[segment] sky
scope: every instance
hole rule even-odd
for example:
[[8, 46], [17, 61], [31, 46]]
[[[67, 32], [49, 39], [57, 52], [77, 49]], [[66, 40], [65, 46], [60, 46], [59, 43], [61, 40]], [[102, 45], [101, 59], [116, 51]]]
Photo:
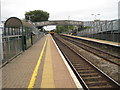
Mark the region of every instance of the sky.
[[[95, 16], [96, 15], [97, 15], [97, 16], [96, 18], [102, 20], [110, 20], [117, 19], [118, 17], [118, 1], [120, 1], [120, 0], [1, 0], [1, 20], [5, 20], [9, 18], [10, 17], [17, 17], [21, 19], [25, 18], [24, 17], [25, 12], [31, 11], [34, 10], [41, 10], [46, 11], [51, 14], [50, 15], [49, 20], [69, 20], [86, 21], [91, 21], [95, 19]], [[94, 15], [90, 15], [93, 14], [95, 14]], [[97, 14], [101, 14], [99, 15], [98, 15]]]

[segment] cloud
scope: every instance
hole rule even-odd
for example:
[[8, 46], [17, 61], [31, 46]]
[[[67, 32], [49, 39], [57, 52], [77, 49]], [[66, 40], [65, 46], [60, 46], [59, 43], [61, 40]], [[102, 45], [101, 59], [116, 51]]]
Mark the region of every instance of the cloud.
[[67, 19], [68, 19], [68, 16], [70, 16], [70, 19], [81, 20], [93, 20], [94, 17], [90, 15], [93, 13], [95, 14], [99, 13], [101, 14], [100, 18], [105, 19], [112, 19], [117, 18], [117, 11], [118, 13], [117, 7], [118, 9], [117, 5], [119, 0], [3, 0], [1, 1], [2, 3], [2, 19], [9, 18], [11, 16], [15, 16], [20, 18], [24, 18], [24, 14], [26, 11], [35, 10], [39, 9], [42, 10], [46, 11], [50, 13], [50, 20]]

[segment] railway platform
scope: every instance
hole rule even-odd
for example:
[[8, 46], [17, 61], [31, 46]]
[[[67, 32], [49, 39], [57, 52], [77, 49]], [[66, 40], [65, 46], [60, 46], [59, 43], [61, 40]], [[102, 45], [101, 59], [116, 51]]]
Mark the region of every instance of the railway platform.
[[120, 52], [119, 54], [120, 50], [120, 42], [115, 42], [111, 41], [101, 40], [93, 38], [84, 37], [76, 36], [65, 34], [61, 34], [61, 35], [72, 38], [79, 40], [79, 41], [87, 44], [94, 47], [98, 48], [100, 51], [100, 49], [103, 50], [103, 51], [111, 54], [118, 57], [120, 56]]
[[20, 55], [15, 58], [10, 62], [3, 67], [2, 70], [2, 88], [82, 88], [78, 81], [76, 77], [62, 55], [54, 41], [51, 36], [50, 34], [46, 35], [42, 38], [35, 44], [30, 48], [24, 52]]
[[89, 41], [99, 43], [113, 46], [120, 47], [120, 43], [119, 42], [115, 42], [111, 41], [102, 40], [91, 38], [86, 37], [76, 36], [65, 34], [63, 34], [63, 35], [76, 38]]

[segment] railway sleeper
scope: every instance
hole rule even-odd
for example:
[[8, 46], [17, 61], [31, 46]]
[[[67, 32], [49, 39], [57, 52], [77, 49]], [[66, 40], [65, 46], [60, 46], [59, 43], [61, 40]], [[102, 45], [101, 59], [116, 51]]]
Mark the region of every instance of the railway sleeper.
[[84, 75], [82, 76], [89, 75], [98, 75], [98, 73], [94, 72], [92, 73], [87, 73], [89, 74], [85, 73], [81, 73], [80, 75]]
[[98, 80], [103, 78], [99, 75], [95, 76], [85, 77], [83, 78], [88, 80], [89, 79], [94, 79]]
[[83, 65], [81, 63], [77, 63], [71, 62], [74, 66], [78, 66], [78, 67]]
[[78, 70], [78, 73], [94, 73], [96, 71], [92, 70]]
[[[63, 37], [65, 40], [70, 41], [71, 43], [73, 43], [79, 47], [82, 47], [82, 48], [86, 49], [91, 52], [90, 52], [95, 53], [97, 52], [97, 55], [111, 61], [116, 63], [119, 64], [119, 62], [116, 62], [117, 60], [116, 61], [113, 61], [113, 59], [116, 59], [113, 56], [110, 56], [107, 53], [110, 53], [106, 51], [107, 53], [101, 52], [101, 50], [100, 49], [93, 46], [89, 46], [87, 44], [84, 44], [77, 41], [67, 37]], [[96, 49], [98, 49], [97, 51]], [[79, 43], [79, 44], [78, 43]], [[99, 51], [100, 50], [100, 51]], [[118, 55], [117, 56], [118, 56]], [[118, 59], [119, 60], [119, 59]]]
[[109, 88], [111, 90], [110, 88], [113, 88], [113, 86], [109, 85], [106, 86], [106, 85], [102, 86], [89, 86], [89, 88], [97, 88], [95, 89], [99, 88], [104, 89], [105, 88]]
[[79, 67], [75, 69], [80, 70], [91, 70], [91, 68], [81, 67], [83, 68], [80, 67], [79, 69]]
[[87, 82], [93, 82], [93, 81], [97, 83], [99, 81], [105, 80], [102, 78], [97, 76], [95, 77], [83, 77], [83, 79]]
[[[109, 82], [108, 84], [107, 80], [106, 83], [104, 78], [103, 78], [99, 75], [97, 75], [96, 73], [94, 70], [78, 70], [78, 72], [86, 83], [89, 87], [90, 88], [110, 88], [114, 86], [112, 84], [111, 86]], [[78, 67], [82, 66], [83, 68], [86, 67], [88, 66], [83, 66], [86, 64], [83, 64], [83, 62], [78, 63], [77, 61], [79, 60], [71, 60], [71, 62], [72, 62], [74, 67]], [[88, 78], [86, 75], [85, 77], [81, 75], [85, 74], [83, 75], [87, 74], [88, 75]], [[94, 74], [92, 73], [96, 74], [92, 76], [91, 75], [89, 76], [90, 75], [88, 74]], [[97, 83], [98, 81], [98, 85]], [[63, 41], [64, 41], [64, 40], [63, 39]], [[67, 43], [67, 42], [66, 41], [66, 43]], [[104, 55], [105, 55], [105, 54], [104, 53]], [[71, 55], [71, 57], [72, 57], [72, 56]], [[101, 83], [102, 83], [102, 84], [101, 85]], [[104, 83], [104, 84], [103, 85], [103, 83]]]
[[86, 66], [86, 62], [84, 61], [76, 60], [78, 61], [72, 60], [70, 61], [74, 64], [78, 64], [83, 65], [85, 64]]
[[100, 76], [97, 74], [81, 74], [81, 76], [85, 78], [86, 77], [91, 77]]
[[76, 68], [79, 70], [89, 70], [93, 68], [90, 67], [78, 66], [76, 66], [78, 67], [74, 66]]
[[91, 82], [87, 82], [88, 86], [107, 86], [111, 85], [107, 83], [109, 82], [103, 80], [103, 81]]
[[72, 63], [77, 64], [81, 64], [85, 63], [85, 61], [75, 60], [71, 60]]
[[73, 67], [89, 67], [89, 65], [81, 64], [77, 64], [71, 63], [75, 66]]

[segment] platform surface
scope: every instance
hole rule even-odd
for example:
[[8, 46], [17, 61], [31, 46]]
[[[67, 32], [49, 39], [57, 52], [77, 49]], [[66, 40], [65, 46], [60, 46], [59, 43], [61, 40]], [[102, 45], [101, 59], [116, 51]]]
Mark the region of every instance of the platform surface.
[[24, 52], [16, 58], [14, 59], [9, 63], [2, 68], [2, 87], [5, 88], [76, 88], [76, 85], [68, 70], [68, 69], [62, 59], [62, 58], [59, 53], [53, 42], [52, 37], [48, 34], [42, 38], [35, 44], [30, 48]]
[[82, 39], [95, 42], [106, 44], [114, 46], [119, 46], [120, 48], [120, 43], [116, 42], [109, 41], [96, 39], [92, 38], [85, 37], [75, 36], [66, 34], [62, 34], [64, 35], [73, 37]]

